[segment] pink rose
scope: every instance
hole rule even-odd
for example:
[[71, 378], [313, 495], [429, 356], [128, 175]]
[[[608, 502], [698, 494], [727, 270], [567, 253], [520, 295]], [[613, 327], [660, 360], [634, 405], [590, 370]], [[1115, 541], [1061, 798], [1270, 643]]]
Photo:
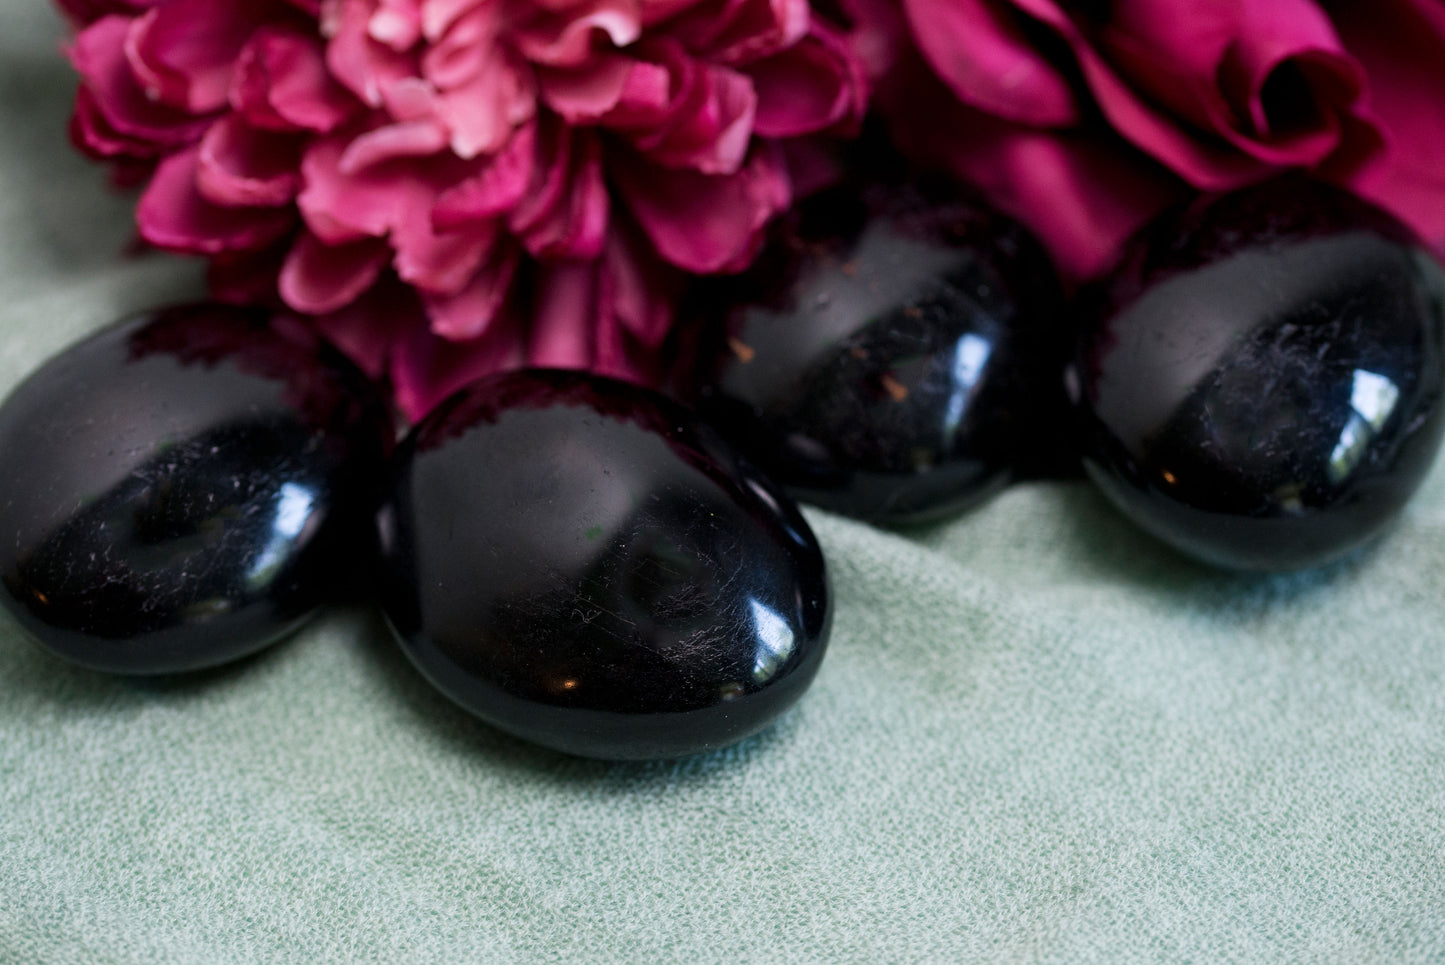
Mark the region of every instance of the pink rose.
[[768, 221], [789, 205], [809, 137], [854, 128], [866, 104], [864, 70], [846, 36], [799, 0], [59, 0], [80, 28], [70, 54], [82, 80], [72, 129], [87, 152], [139, 171], [146, 186], [136, 211], [140, 234], [157, 247], [209, 257], [216, 293], [237, 300], [277, 299], [314, 322], [374, 373], [388, 375], [402, 408], [416, 416], [464, 380], [495, 368], [525, 363], [585, 368], [643, 380], [671, 323], [677, 290], [686, 275], [738, 271], [753, 259]]
[[1445, 7], [1434, 0], [1209, 0], [1118, 0], [1107, 5], [1064, 0], [899, 0], [912, 45], [900, 50], [880, 102], [896, 138], [908, 154], [951, 171], [1036, 230], [1066, 275], [1078, 279], [1103, 270], [1122, 239], [1166, 204], [1190, 192], [1233, 189], [1293, 168], [1348, 186], [1403, 216], [1428, 238], [1445, 239], [1445, 170], [1431, 157], [1445, 130]]

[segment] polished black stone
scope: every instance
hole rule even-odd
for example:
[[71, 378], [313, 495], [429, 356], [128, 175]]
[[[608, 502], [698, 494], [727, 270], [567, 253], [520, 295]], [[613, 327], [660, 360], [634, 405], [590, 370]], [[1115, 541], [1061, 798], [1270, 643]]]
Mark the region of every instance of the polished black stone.
[[831, 510], [880, 523], [911, 523], [942, 517], [978, 502], [1019, 474], [1053, 474], [1077, 464], [1066, 425], [1061, 376], [1070, 340], [1056, 276], [1039, 248], [1018, 226], [975, 204], [911, 188], [877, 186], [863, 192], [847, 187], [813, 198], [785, 225], [761, 264], [746, 275], [699, 290], [694, 309], [714, 336], [695, 379], [698, 409], [796, 497]]
[[147, 674], [183, 671], [216, 665], [256, 651], [294, 628], [315, 609], [361, 533], [369, 531], [369, 512], [383, 474], [390, 427], [384, 405], [364, 376], [333, 350], [258, 313], [212, 305], [197, 305], [137, 316], [64, 350], [24, 381], [0, 407], [0, 573], [3, 601], [41, 646], [76, 663], [106, 671]]
[[1445, 277], [1439, 265], [1396, 221], [1339, 190], [1286, 179], [1170, 213], [1136, 242], [1089, 314], [1070, 382], [1078, 401], [1088, 471], [1109, 497], [1137, 523], [1193, 557], [1225, 567], [1259, 571], [1300, 568], [1338, 558], [1376, 535], [1397, 514], [1431, 465], [1441, 441]]
[[614, 760], [674, 757], [728, 745], [762, 728], [799, 699], [823, 659], [831, 602], [819, 546], [796, 507], [690, 413], [661, 397], [615, 381], [537, 370], [478, 382], [422, 421], [399, 449], [394, 494], [378, 516], [387, 614], [402, 647], [424, 676], [458, 704], [503, 730], [565, 752]]

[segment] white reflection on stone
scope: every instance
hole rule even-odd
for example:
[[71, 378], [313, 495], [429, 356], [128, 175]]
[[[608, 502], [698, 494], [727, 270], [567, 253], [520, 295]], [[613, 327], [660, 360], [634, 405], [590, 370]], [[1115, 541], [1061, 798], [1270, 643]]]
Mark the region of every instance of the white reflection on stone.
[[1330, 457], [1328, 470], [1331, 480], [1337, 483], [1343, 480], [1358, 467], [1371, 443], [1390, 418], [1399, 399], [1399, 388], [1388, 377], [1365, 370], [1355, 370], [1353, 377], [1351, 401], [1352, 414], [1342, 431]]
[[944, 429], [947, 439], [951, 442], [957, 432], [968, 404], [981, 378], [985, 366], [993, 350], [993, 344], [987, 339], [969, 332], [959, 340], [955, 347], [952, 368], [952, 380], [951, 391], [944, 417]]
[[296, 483], [286, 482], [280, 488], [277, 495], [275, 515], [269, 540], [248, 571], [246, 580], [253, 586], [261, 586], [269, 581], [284, 561], [286, 551], [291, 543], [300, 535], [311, 515], [315, 502], [315, 493]]
[[755, 599], [750, 599], [749, 603], [755, 627], [755, 635], [759, 645], [756, 654], [752, 674], [754, 681], [760, 684], [772, 678], [792, 654], [796, 646], [795, 634], [784, 619], [771, 609]]

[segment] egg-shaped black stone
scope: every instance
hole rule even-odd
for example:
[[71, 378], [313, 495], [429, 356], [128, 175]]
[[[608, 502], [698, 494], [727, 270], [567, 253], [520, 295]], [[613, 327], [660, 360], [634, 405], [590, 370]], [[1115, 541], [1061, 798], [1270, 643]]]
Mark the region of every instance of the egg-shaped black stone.
[[1043, 251], [1018, 225], [977, 204], [933, 191], [880, 185], [861, 191], [848, 185], [811, 199], [783, 226], [759, 265], [743, 276], [699, 289], [694, 308], [719, 343], [702, 349], [697, 404], [701, 412], [797, 498], [848, 515], [887, 525], [936, 519], [977, 503], [1018, 475], [1066, 471], [1078, 462], [1063, 427], [1067, 410], [1060, 377], [1071, 345], [1058, 281]]
[[1120, 270], [1097, 296], [1070, 379], [1081, 414], [1087, 469], [1109, 497], [1134, 521], [1187, 554], [1224, 567], [1252, 570], [1294, 569], [1337, 559], [1375, 536], [1398, 513], [1433, 462], [1445, 427], [1441, 404], [1445, 367], [1445, 272], [1407, 229], [1379, 210], [1338, 189], [1287, 178], [1167, 214], [1131, 245]]
[[318, 607], [357, 532], [368, 532], [391, 430], [385, 407], [366, 377], [332, 349], [262, 313], [214, 305], [195, 305], [138, 315], [62, 351], [20, 384], [0, 408], [0, 574], [3, 602], [44, 649], [87, 667], [121, 673], [167, 673], [213, 666], [254, 652], [292, 630]]
[[788, 498], [685, 409], [658, 395], [612, 380], [544, 370], [514, 373], [475, 383], [422, 420], [399, 448], [393, 494], [378, 516], [386, 613], [402, 647], [426, 678], [461, 706], [501, 729], [560, 751], [608, 759], [666, 758], [722, 747], [756, 732], [795, 702], [813, 678], [824, 654], [831, 602], [820, 548], [803, 518]]

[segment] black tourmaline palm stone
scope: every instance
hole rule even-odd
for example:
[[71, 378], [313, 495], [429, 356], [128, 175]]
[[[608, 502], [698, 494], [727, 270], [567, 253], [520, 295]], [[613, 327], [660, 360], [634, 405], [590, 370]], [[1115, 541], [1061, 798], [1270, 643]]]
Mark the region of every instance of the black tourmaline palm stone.
[[1299, 180], [1283, 179], [1169, 214], [1136, 241], [1090, 315], [1070, 379], [1080, 412], [1087, 470], [1114, 502], [1141, 526], [1190, 555], [1230, 569], [1279, 570], [1306, 567], [1340, 557], [1374, 537], [1398, 513], [1434, 461], [1445, 425], [1441, 406], [1445, 367], [1445, 272], [1409, 231], [1389, 216], [1340, 190]]
[[444, 403], [413, 430], [398, 452], [394, 491], [378, 518], [386, 612], [403, 649], [425, 677], [458, 704], [500, 729], [563, 752], [609, 759], [667, 758], [726, 746], [762, 728], [799, 699], [819, 668], [829, 627], [830, 600], [820, 548], [791, 501], [686, 410], [659, 396], [623, 383], [571, 373], [534, 370], [481, 381]]
[[210, 667], [254, 652], [293, 630], [321, 604], [338, 572], [347, 569], [358, 532], [366, 532], [392, 429], [384, 405], [364, 374], [303, 330], [290, 330], [264, 313], [200, 304], [143, 315], [120, 323], [58, 354], [14, 390], [0, 410], [0, 574], [3, 602], [43, 648], [86, 667], [121, 673], [156, 674]]
[[700, 410], [799, 500], [884, 525], [923, 522], [961, 511], [1021, 475], [1068, 473], [1078, 461], [1065, 428], [1067, 408], [1060, 379], [1071, 340], [1058, 283], [1042, 250], [1019, 226], [975, 203], [931, 192], [878, 185], [861, 191], [848, 187], [815, 196], [784, 224], [757, 266], [746, 274], [699, 289], [693, 312], [713, 335], [694, 378]]

